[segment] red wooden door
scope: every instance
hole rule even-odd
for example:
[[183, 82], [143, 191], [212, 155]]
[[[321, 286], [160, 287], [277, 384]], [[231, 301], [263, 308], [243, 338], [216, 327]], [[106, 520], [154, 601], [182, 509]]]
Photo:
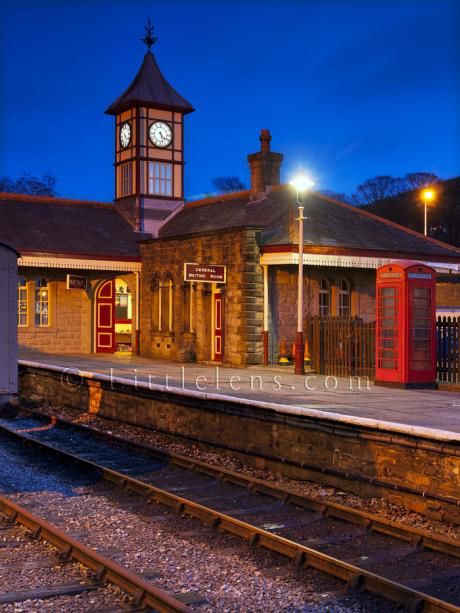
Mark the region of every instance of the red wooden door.
[[115, 350], [115, 323], [114, 319], [115, 309], [115, 282], [113, 279], [105, 282], [98, 289], [96, 295], [96, 334], [95, 345], [97, 353], [113, 353]]
[[214, 360], [218, 362], [222, 362], [223, 354], [223, 299], [222, 294], [214, 294]]

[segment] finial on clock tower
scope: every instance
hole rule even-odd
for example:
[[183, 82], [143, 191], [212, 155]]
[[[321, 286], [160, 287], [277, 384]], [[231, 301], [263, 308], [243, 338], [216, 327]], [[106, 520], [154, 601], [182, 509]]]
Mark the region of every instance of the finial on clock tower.
[[142, 40], [147, 47], [148, 48], [148, 52], [150, 52], [151, 48], [156, 41], [157, 41], [157, 37], [153, 37], [153, 26], [150, 21], [150, 16], [148, 16], [148, 21], [146, 26], [144, 26], [145, 30], [145, 36]]

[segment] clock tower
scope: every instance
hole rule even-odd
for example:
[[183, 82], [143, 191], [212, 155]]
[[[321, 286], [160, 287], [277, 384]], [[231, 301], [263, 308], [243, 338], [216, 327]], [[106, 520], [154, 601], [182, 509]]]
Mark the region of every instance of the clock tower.
[[106, 113], [115, 116], [115, 204], [136, 230], [157, 236], [159, 228], [184, 205], [184, 136], [183, 123], [184, 115], [194, 111], [193, 107], [169, 84], [161, 72], [151, 49], [156, 40], [149, 18], [144, 41], [148, 49], [138, 73], [125, 92], [108, 107]]

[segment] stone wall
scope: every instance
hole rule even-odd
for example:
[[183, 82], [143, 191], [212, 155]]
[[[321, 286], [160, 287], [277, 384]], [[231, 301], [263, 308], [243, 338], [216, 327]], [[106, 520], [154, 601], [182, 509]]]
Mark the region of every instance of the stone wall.
[[383, 429], [308, 416], [283, 413], [266, 406], [251, 406], [234, 399], [206, 399], [195, 392], [168, 392], [131, 387], [117, 388], [117, 383], [80, 376], [73, 377], [55, 371], [20, 366], [20, 390], [23, 395], [37, 394], [49, 401], [110, 418], [193, 440], [202, 445], [216, 447], [231, 455], [259, 468], [268, 468], [290, 477], [313, 480], [369, 497], [381, 497], [436, 519], [460, 522], [460, 508], [457, 504], [459, 496], [460, 444]]
[[28, 282], [28, 299], [29, 314], [27, 327], [18, 326], [18, 339], [19, 345], [45, 352], [70, 353], [89, 353], [91, 349], [91, 301], [84, 290], [67, 290], [65, 281], [51, 280], [49, 282], [49, 326], [38, 327], [35, 323], [34, 303], [35, 281]]
[[[105, 273], [86, 271], [75, 272], [88, 278], [88, 287], [87, 291], [77, 289], [67, 290], [66, 285], [66, 271], [49, 269], [33, 269], [21, 268], [19, 274], [27, 283], [28, 293], [28, 317], [27, 326], [18, 326], [18, 346], [49, 353], [91, 353], [93, 349], [93, 319], [94, 291], [103, 279], [110, 278], [111, 273]], [[49, 294], [49, 326], [38, 326], [35, 322], [35, 280], [39, 277], [45, 278], [48, 282]], [[134, 330], [136, 291], [134, 275], [126, 274], [117, 276], [124, 280], [130, 285], [133, 301], [133, 328]], [[134, 348], [135, 340], [135, 335], [133, 330], [132, 340]]]
[[437, 281], [436, 288], [436, 303], [438, 307], [442, 307], [444, 308], [449, 307], [460, 308], [460, 277], [458, 276], [452, 281], [447, 277], [440, 276]]
[[[262, 361], [263, 279], [259, 259], [259, 250], [256, 240], [256, 231], [252, 229], [236, 229], [228, 231], [182, 239], [161, 239], [141, 244], [143, 267], [141, 278], [141, 355], [173, 359], [207, 361], [212, 360], [212, 308], [213, 292], [222, 291], [224, 304], [224, 343], [223, 360], [225, 364], [237, 365], [258, 364]], [[227, 284], [194, 283], [193, 298], [193, 323], [191, 332], [189, 314], [190, 284], [184, 282], [184, 262], [197, 262], [201, 264], [224, 264], [227, 268]], [[165, 284], [172, 280], [173, 306], [171, 330], [158, 330], [157, 308], [157, 283]]]

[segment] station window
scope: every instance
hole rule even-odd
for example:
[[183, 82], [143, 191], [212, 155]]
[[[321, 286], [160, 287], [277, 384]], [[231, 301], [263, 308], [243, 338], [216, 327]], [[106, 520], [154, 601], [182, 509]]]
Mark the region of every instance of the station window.
[[192, 333], [194, 332], [195, 322], [194, 323], [195, 312], [195, 308], [194, 304], [196, 291], [193, 282], [185, 282], [183, 288], [183, 327], [185, 332]]
[[324, 278], [321, 278], [319, 284], [319, 314], [322, 318], [330, 315], [330, 284], [328, 280]]
[[170, 163], [156, 162], [149, 162], [148, 167], [148, 193], [157, 195], [168, 196], [172, 196], [172, 166]]
[[174, 285], [172, 278], [169, 275], [160, 279], [158, 276], [153, 277], [151, 289], [152, 303], [152, 329], [158, 331], [169, 332], [173, 332], [173, 307]]
[[339, 293], [339, 316], [344, 317], [349, 317], [351, 314], [351, 292], [350, 283], [345, 279], [340, 280]]
[[132, 318], [132, 300], [131, 291], [125, 282], [117, 281], [115, 296], [115, 317], [116, 321], [127, 322], [131, 322]]
[[132, 169], [131, 164], [132, 163], [128, 162], [121, 165], [120, 168], [121, 175], [120, 176], [120, 196], [124, 196], [131, 195], [132, 191]]
[[172, 332], [173, 328], [173, 283], [171, 279], [169, 279], [162, 282], [159, 289], [160, 293], [159, 306], [160, 306], [159, 319], [159, 330]]
[[28, 325], [28, 291], [27, 284], [24, 278], [20, 277], [18, 280], [18, 298], [17, 302], [18, 308], [18, 318], [17, 322], [19, 327], [24, 327]]
[[35, 326], [44, 327], [49, 325], [49, 289], [47, 280], [43, 278], [37, 278], [35, 285]]

